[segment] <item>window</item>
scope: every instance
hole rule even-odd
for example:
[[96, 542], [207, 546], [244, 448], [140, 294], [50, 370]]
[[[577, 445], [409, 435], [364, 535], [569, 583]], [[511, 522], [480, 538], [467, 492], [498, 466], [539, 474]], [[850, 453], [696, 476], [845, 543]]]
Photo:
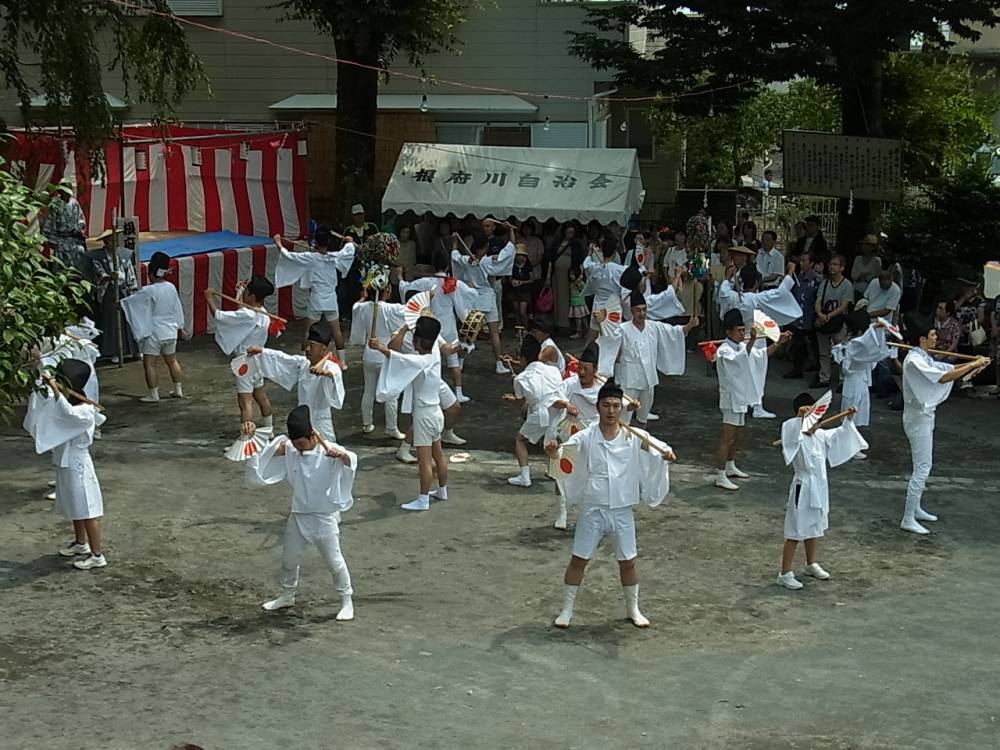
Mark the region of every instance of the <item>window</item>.
[[550, 122], [547, 130], [544, 123], [533, 123], [531, 127], [532, 137], [531, 146], [542, 148], [586, 148], [588, 144], [587, 122]]
[[167, 0], [167, 4], [174, 13], [179, 16], [196, 16], [217, 17], [223, 15], [222, 0]]
[[653, 161], [655, 157], [655, 144], [652, 129], [644, 109], [628, 109], [627, 114], [627, 147], [636, 149], [639, 161]]
[[531, 137], [531, 128], [523, 126], [488, 126], [483, 129], [481, 145], [488, 146], [507, 146], [528, 147], [532, 146]]
[[438, 143], [446, 144], [469, 145], [480, 145], [482, 125], [476, 124], [449, 124], [439, 123], [436, 127], [436, 139]]

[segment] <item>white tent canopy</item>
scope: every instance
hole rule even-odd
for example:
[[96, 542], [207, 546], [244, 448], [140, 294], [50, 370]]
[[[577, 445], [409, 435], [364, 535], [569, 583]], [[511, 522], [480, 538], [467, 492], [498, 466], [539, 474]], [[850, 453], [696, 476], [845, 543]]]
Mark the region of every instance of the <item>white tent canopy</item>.
[[382, 201], [383, 210], [422, 213], [485, 216], [523, 220], [533, 217], [539, 220], [616, 222], [623, 224], [641, 208], [644, 193], [635, 149], [536, 148], [498, 147], [446, 144], [406, 143], [402, 149]]

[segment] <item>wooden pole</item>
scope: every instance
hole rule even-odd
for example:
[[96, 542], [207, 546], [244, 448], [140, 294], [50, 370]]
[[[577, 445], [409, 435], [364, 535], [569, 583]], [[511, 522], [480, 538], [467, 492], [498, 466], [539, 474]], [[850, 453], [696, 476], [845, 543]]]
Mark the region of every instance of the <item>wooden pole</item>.
[[[848, 409], [826, 418], [819, 422], [805, 434], [811, 434], [819, 429], [842, 419], [853, 413], [853, 409]], [[776, 446], [781, 445], [781, 438], [772, 443], [772, 446]]]
[[379, 290], [375, 289], [376, 294], [374, 302], [372, 317], [372, 321], [370, 333], [370, 338], [376, 338], [376, 328], [379, 312], [379, 302], [378, 298]]
[[250, 309], [267, 316], [271, 319], [287, 325], [287, 320], [279, 316], [270, 314], [265, 310], [255, 308], [233, 297], [224, 294], [216, 290], [212, 290], [213, 294], [214, 294], [222, 299], [226, 300], [245, 308]]
[[[953, 358], [966, 361], [974, 361], [981, 358], [977, 355], [970, 355], [933, 349], [926, 349], [925, 351], [934, 355]], [[916, 349], [922, 347], [917, 347], [896, 342], [888, 342], [888, 346], [892, 346], [908, 350]]]

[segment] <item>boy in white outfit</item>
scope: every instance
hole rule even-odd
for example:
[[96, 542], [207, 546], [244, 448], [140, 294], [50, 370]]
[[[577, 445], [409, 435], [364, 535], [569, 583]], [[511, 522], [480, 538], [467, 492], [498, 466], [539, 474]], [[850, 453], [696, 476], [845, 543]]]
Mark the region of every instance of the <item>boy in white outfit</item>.
[[[598, 378], [596, 369], [599, 359], [598, 344], [590, 344], [582, 353], [576, 365], [576, 372], [563, 381], [565, 397], [568, 404], [566, 408], [567, 417], [559, 426], [558, 438], [563, 442], [576, 432], [596, 422], [598, 418], [597, 399], [602, 383]], [[568, 526], [568, 507], [563, 482], [554, 466], [550, 464], [549, 474], [556, 477], [557, 517], [553, 525], [555, 529], [565, 530]]]
[[[866, 309], [852, 311], [846, 318], [846, 327], [849, 339], [832, 347], [831, 354], [833, 360], [840, 366], [843, 380], [841, 405], [843, 409], [856, 408], [856, 413], [852, 420], [856, 428], [867, 427], [870, 423], [870, 389], [872, 382], [872, 371], [877, 363], [892, 356], [886, 343], [885, 332], [879, 323], [872, 324]], [[867, 458], [867, 454], [860, 451], [854, 457], [863, 460]]]
[[913, 468], [908, 484], [901, 529], [918, 534], [930, 534], [929, 530], [920, 523], [937, 521], [937, 516], [924, 510], [921, 503], [923, 492], [932, 467], [933, 439], [936, 407], [949, 397], [954, 382], [968, 375], [973, 376], [990, 365], [991, 359], [980, 357], [957, 367], [947, 363], [936, 361], [927, 350], [937, 348], [937, 331], [928, 324], [917, 322], [908, 327], [913, 348], [908, 352], [903, 364], [903, 430], [910, 444]]
[[121, 299], [121, 307], [137, 341], [143, 358], [144, 372], [148, 395], [139, 399], [145, 403], [158, 403], [160, 399], [156, 366], [156, 356], [162, 357], [174, 386], [170, 396], [183, 399], [182, 371], [176, 356], [178, 332], [184, 328], [184, 313], [176, 287], [168, 281], [170, 258], [165, 253], [156, 252], [149, 261], [148, 272], [151, 282], [134, 293]]
[[274, 438], [261, 453], [253, 456], [248, 463], [245, 477], [248, 487], [270, 486], [286, 480], [293, 486], [292, 507], [286, 526], [282, 555], [280, 582], [282, 590], [278, 597], [263, 604], [265, 610], [272, 611], [293, 606], [299, 581], [299, 569], [308, 542], [316, 545], [333, 575], [342, 604], [335, 618], [339, 621], [354, 620], [351, 577], [340, 547], [339, 515], [353, 506], [352, 488], [357, 465], [357, 456], [336, 443], [325, 445], [311, 423], [309, 406], [300, 405], [290, 413], [287, 420], [287, 436], [280, 435]]
[[817, 562], [817, 543], [828, 527], [829, 501], [827, 462], [831, 468], [842, 465], [868, 446], [854, 425], [853, 418], [857, 413], [856, 408], [837, 428], [817, 430], [819, 419], [809, 428], [803, 423], [811, 412], [815, 401], [809, 393], [802, 393], [794, 401], [795, 417], [783, 422], [781, 443], [785, 464], [793, 466], [794, 474], [788, 494], [784, 524], [784, 542], [781, 567], [777, 580], [778, 584], [793, 590], [801, 589], [803, 585], [795, 576], [792, 567], [798, 542], [804, 543], [807, 564], [805, 573], [817, 579], [826, 581], [830, 576]]
[[564, 480], [568, 501], [581, 506], [576, 526], [571, 559], [564, 576], [563, 608], [553, 624], [561, 629], [569, 627], [577, 594], [587, 565], [605, 536], [615, 540], [620, 577], [625, 596], [626, 616], [636, 627], [645, 628], [651, 624], [638, 608], [638, 591], [637, 552], [633, 506], [643, 503], [653, 508], [660, 504], [669, 491], [669, 473], [667, 461], [676, 460], [671, 448], [642, 431], [629, 432], [621, 423], [623, 392], [613, 381], [602, 386], [598, 398], [599, 420], [571, 437], [561, 445], [554, 441], [546, 443], [546, 453], [553, 460], [568, 458], [576, 467]]
[[[385, 360], [382, 354], [366, 345], [372, 334], [372, 320], [375, 315], [375, 336], [384, 344], [388, 344], [397, 330], [405, 324], [404, 312], [405, 305], [387, 302], [392, 288], [379, 291], [373, 287], [367, 290], [366, 295], [379, 298], [377, 305], [373, 299], [359, 301], [353, 306], [350, 341], [353, 345], [364, 346], [362, 361], [364, 388], [361, 401], [362, 433], [367, 434], [374, 432], [374, 408], [378, 378]], [[384, 403], [385, 437], [401, 441], [405, 437], [398, 427], [399, 399], [389, 399]]]

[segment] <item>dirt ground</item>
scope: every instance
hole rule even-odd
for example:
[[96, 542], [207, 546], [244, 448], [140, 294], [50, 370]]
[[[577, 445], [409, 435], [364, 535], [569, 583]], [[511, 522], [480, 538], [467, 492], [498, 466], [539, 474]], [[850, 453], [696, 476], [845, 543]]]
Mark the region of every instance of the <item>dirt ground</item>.
[[[467, 371], [468, 403], [456, 431], [468, 438], [473, 461], [452, 465], [451, 499], [415, 516], [398, 509], [416, 490], [416, 470], [393, 460], [393, 443], [359, 434], [360, 364], [356, 350], [347, 377], [349, 406], [335, 417], [340, 440], [361, 455], [354, 509], [343, 517], [342, 545], [355, 582], [357, 620], [339, 625], [334, 587], [315, 549], [306, 554], [298, 606], [280, 613], [264, 613], [259, 604], [275, 594], [282, 531], [290, 502], [290, 490], [246, 491], [239, 467], [220, 455], [238, 427], [228, 362], [208, 338], [180, 346], [189, 398], [149, 406], [134, 400], [142, 391], [141, 365], [101, 369], [102, 400], [110, 418], [93, 453], [106, 500], [107, 569], [80, 573], [54, 553], [68, 539], [68, 525], [41, 499], [52, 468], [15, 425], [0, 430], [4, 469], [0, 497], [0, 747], [4, 750], [163, 749], [188, 741], [210, 750], [273, 748], [702, 748], [794, 749], [1000, 747], [997, 623], [1000, 619], [1000, 585], [996, 571], [1000, 402], [953, 398], [939, 409], [934, 470], [925, 504], [942, 518], [923, 539], [897, 530], [909, 464], [899, 414], [874, 403], [871, 460], [832, 470], [832, 525], [819, 557], [833, 578], [793, 593], [775, 585], [789, 472], [770, 443], [778, 434], [778, 421], [750, 420], [741, 464], [753, 475], [736, 494], [709, 486], [719, 423], [716, 383], [698, 354], [691, 356], [686, 377], [665, 379], [657, 394], [655, 430], [677, 450], [672, 494], [660, 508], [638, 512], [642, 608], [654, 625], [644, 632], [627, 624], [611, 551], [603, 550], [590, 568], [570, 631], [552, 629], [573, 533], [554, 530], [552, 484], [542, 479], [527, 491], [506, 486], [518, 413], [499, 399], [510, 380], [493, 374], [485, 352], [476, 352]], [[784, 417], [798, 388], [781, 379], [784, 363], [772, 367], [767, 404]], [[271, 386], [279, 424], [295, 397]], [[534, 455], [535, 478], [541, 479], [543, 461]]]

